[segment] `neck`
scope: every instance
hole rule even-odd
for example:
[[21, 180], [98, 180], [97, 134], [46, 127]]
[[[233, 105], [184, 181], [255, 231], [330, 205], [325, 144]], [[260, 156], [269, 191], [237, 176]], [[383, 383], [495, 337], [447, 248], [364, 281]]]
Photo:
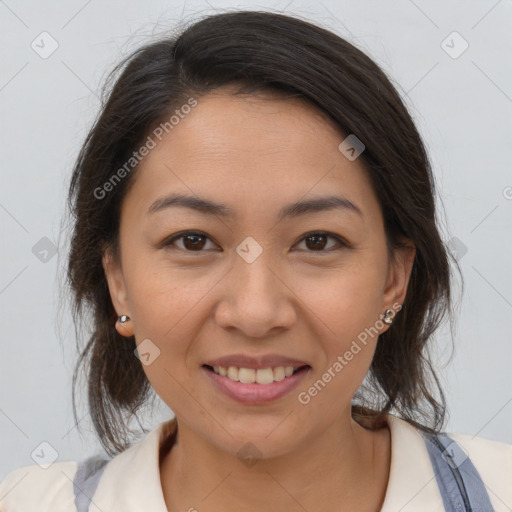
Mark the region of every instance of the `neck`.
[[201, 510], [201, 512], [248, 510], [264, 510], [269, 512], [298, 511], [377, 511], [383, 502], [387, 485], [390, 460], [389, 431], [387, 427], [373, 432], [365, 429], [352, 420], [351, 415], [345, 415], [319, 434], [315, 432], [301, 442], [295, 451], [273, 458], [264, 458], [245, 464], [239, 458], [217, 448], [193, 431], [180, 423], [175, 442], [167, 453], [162, 453], [160, 468], [162, 487], [166, 504], [169, 512]]

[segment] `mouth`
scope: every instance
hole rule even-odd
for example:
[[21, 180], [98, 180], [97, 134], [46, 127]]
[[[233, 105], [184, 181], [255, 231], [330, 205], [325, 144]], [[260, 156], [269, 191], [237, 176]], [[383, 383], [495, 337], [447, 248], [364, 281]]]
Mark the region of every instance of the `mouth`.
[[264, 368], [250, 368], [230, 366], [229, 367], [219, 366], [203, 365], [203, 367], [212, 372], [235, 382], [239, 382], [249, 384], [256, 383], [260, 385], [268, 385], [274, 382], [279, 382], [299, 372], [310, 368], [309, 365], [295, 366], [280, 366]]
[[210, 383], [214, 384], [214, 389], [222, 392], [222, 394], [240, 403], [247, 405], [267, 404], [287, 395], [304, 379], [311, 369], [310, 365], [292, 366], [281, 366], [262, 368], [229, 367], [205, 364], [201, 365]]

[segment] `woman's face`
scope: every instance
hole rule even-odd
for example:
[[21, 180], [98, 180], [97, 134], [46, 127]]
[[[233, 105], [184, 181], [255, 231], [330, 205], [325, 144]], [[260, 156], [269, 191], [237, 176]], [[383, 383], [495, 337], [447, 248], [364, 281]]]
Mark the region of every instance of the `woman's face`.
[[[221, 90], [203, 97], [145, 157], [122, 206], [120, 232], [120, 263], [105, 255], [104, 264], [116, 313], [129, 315], [131, 322], [120, 328], [125, 335], [135, 335], [143, 367], [153, 388], [188, 430], [220, 449], [235, 455], [248, 440], [266, 457], [287, 453], [338, 424], [350, 422], [351, 399], [368, 371], [377, 341], [377, 334], [389, 327], [380, 320], [386, 308], [396, 311], [404, 299], [414, 255], [414, 247], [397, 252], [395, 263], [388, 258], [382, 214], [360, 158], [351, 161], [337, 148], [345, 137], [321, 114], [298, 100], [284, 100], [274, 96], [233, 97]], [[291, 376], [285, 367], [303, 368]], [[177, 195], [189, 197], [186, 202], [171, 199]]]

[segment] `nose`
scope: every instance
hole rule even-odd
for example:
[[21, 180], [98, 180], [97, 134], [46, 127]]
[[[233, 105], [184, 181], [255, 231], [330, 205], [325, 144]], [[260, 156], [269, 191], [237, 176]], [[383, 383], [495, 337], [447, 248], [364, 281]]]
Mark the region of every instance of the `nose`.
[[297, 320], [296, 299], [293, 293], [291, 283], [286, 282], [285, 276], [281, 276], [276, 265], [272, 265], [272, 261], [265, 256], [265, 250], [261, 255], [250, 264], [237, 256], [234, 261], [234, 265], [224, 281], [221, 299], [216, 307], [215, 318], [218, 325], [228, 330], [238, 330], [244, 337], [259, 338], [269, 336], [272, 331], [276, 331], [290, 329]]

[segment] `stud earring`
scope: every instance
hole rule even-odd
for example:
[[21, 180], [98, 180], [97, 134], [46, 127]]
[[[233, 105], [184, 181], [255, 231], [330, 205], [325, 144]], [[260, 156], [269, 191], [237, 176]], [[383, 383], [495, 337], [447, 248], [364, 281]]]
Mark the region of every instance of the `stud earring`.
[[383, 319], [384, 323], [391, 325], [393, 321], [393, 316], [392, 318], [393, 312], [393, 310], [389, 309], [388, 308], [385, 312]]
[[122, 315], [120, 316], [119, 316], [118, 320], [120, 324], [123, 324], [131, 320], [127, 315]]

